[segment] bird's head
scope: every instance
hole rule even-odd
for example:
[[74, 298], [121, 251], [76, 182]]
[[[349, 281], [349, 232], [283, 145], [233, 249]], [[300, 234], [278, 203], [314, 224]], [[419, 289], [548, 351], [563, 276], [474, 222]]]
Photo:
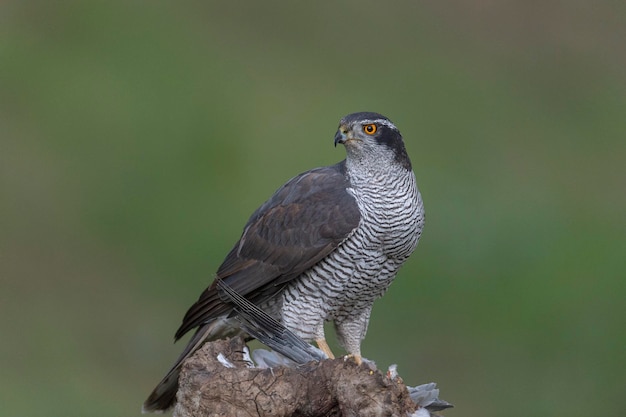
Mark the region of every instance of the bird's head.
[[411, 169], [411, 164], [406, 151], [402, 137], [397, 127], [386, 117], [380, 114], [371, 112], [360, 112], [347, 115], [341, 120], [336, 134], [334, 140], [335, 146], [339, 143], [344, 144], [349, 157], [361, 159], [368, 158], [383, 158], [387, 155], [391, 155], [395, 161], [408, 169]]

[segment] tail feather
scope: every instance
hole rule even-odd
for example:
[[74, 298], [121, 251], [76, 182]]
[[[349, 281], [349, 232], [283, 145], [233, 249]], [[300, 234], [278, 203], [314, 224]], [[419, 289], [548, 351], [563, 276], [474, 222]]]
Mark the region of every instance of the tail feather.
[[180, 372], [180, 364], [177, 364], [177, 366], [169, 371], [167, 375], [163, 378], [144, 403], [142, 407], [142, 413], [151, 413], [149, 412], [162, 413], [174, 405], [176, 398], [176, 394], [178, 386], [178, 379]]
[[162, 413], [174, 405], [176, 400], [176, 393], [178, 389], [178, 381], [182, 365], [186, 359], [190, 357], [207, 341], [213, 340], [231, 335], [237, 332], [229, 322], [229, 320], [224, 318], [219, 318], [201, 326], [190, 340], [172, 367], [146, 400], [142, 407], [142, 413], [150, 413], [148, 412]]

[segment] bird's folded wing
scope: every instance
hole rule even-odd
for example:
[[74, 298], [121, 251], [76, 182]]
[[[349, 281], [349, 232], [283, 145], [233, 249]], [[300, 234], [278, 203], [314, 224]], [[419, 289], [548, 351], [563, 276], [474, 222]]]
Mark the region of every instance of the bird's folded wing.
[[[251, 216], [240, 239], [228, 255], [218, 270], [217, 277], [238, 293], [258, 305], [280, 291], [284, 284], [295, 278], [327, 256], [341, 244], [358, 227], [360, 215], [356, 201], [348, 190], [349, 185], [344, 161], [335, 165], [311, 170], [293, 178], [283, 186]], [[199, 299], [188, 311], [176, 335], [178, 339], [189, 330], [213, 318], [230, 312], [233, 306], [230, 302], [222, 300], [215, 282], [202, 293]]]

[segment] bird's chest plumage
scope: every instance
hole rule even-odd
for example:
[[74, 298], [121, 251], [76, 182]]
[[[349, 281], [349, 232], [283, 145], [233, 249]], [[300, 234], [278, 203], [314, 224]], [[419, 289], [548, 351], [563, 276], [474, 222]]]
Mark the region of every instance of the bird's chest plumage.
[[378, 252], [385, 257], [403, 263], [414, 250], [418, 242], [423, 226], [423, 207], [420, 194], [415, 186], [412, 174], [405, 182], [389, 188], [382, 185], [373, 189], [361, 189], [352, 191], [358, 204], [361, 215], [361, 221], [359, 226], [360, 240], [364, 250]]
[[423, 211], [421, 197], [415, 183], [414, 175], [410, 171], [406, 176], [394, 181], [392, 186], [383, 182], [370, 184], [349, 189], [359, 208], [361, 218], [358, 226], [342, 244], [324, 260], [305, 272], [288, 286], [283, 294], [282, 315], [287, 322], [299, 321], [298, 326], [306, 326], [308, 321], [333, 320], [340, 316], [371, 307], [372, 303], [384, 293], [391, 283], [398, 270], [416, 247], [423, 225]]

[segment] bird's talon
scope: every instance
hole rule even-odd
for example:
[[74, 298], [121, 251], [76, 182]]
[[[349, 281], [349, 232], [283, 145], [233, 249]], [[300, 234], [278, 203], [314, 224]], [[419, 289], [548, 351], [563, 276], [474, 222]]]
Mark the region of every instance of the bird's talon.
[[362, 356], [360, 355], [348, 354], [344, 357], [344, 361], [346, 361], [350, 359], [354, 359], [354, 360], [357, 365], [361, 365], [363, 361], [362, 360]]

